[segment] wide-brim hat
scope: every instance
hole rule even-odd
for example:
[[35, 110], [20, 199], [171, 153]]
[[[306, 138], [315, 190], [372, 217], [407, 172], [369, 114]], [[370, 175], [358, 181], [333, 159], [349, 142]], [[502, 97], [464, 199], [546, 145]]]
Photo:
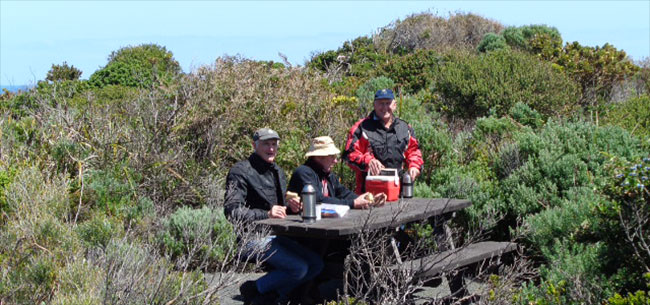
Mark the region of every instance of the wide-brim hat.
[[310, 147], [308, 151], [305, 155], [305, 157], [318, 156], [322, 156], [337, 155], [341, 152], [335, 145], [333, 140], [328, 136], [320, 136], [322, 137], [317, 137], [313, 139]]

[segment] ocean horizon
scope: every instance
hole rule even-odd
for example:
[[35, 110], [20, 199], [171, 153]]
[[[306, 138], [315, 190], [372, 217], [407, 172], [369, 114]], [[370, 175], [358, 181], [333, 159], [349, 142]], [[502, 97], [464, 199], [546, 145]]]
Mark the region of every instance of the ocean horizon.
[[6, 89], [10, 92], [14, 93], [20, 90], [25, 90], [33, 87], [35, 86], [23, 85], [11, 85], [13, 86], [5, 85], [0, 85], [0, 94]]

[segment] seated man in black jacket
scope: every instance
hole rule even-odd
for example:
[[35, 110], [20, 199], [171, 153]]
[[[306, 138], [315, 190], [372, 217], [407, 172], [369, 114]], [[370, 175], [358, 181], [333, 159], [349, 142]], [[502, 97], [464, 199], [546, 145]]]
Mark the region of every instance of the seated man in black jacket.
[[[358, 195], [348, 189], [340, 183], [338, 178], [335, 174], [331, 173], [332, 168], [338, 161], [338, 154], [341, 152], [336, 147], [332, 139], [328, 136], [313, 138], [311, 146], [305, 156], [308, 158], [304, 165], [299, 166], [294, 172], [289, 183], [288, 190], [299, 194], [306, 184], [311, 184], [316, 190], [316, 202], [330, 203], [335, 204], [347, 205], [351, 208], [355, 208], [360, 209], [367, 208], [373, 203], [366, 199], [367, 194]], [[298, 198], [294, 198], [287, 201], [288, 206], [291, 212], [298, 213], [302, 208], [301, 204]]]
[[[227, 176], [224, 210], [226, 216], [230, 221], [244, 222], [248, 228], [254, 228], [253, 221], [268, 218], [284, 218], [286, 214], [285, 198], [286, 186], [286, 178], [282, 169], [274, 162], [279, 144], [279, 136], [274, 130], [263, 128], [255, 132], [253, 136], [253, 146], [255, 151], [248, 159], [238, 162], [232, 167]], [[261, 251], [261, 259], [273, 267], [271, 271], [255, 281], [247, 281], [240, 288], [240, 293], [244, 298], [245, 304], [283, 304], [287, 302], [289, 293], [298, 286], [309, 281], [319, 274], [323, 267], [323, 262], [320, 256], [312, 251], [303, 247], [293, 240], [284, 236], [268, 236], [262, 239], [250, 241], [241, 245], [245, 257], [252, 259]], [[273, 296], [274, 292], [278, 297]]]

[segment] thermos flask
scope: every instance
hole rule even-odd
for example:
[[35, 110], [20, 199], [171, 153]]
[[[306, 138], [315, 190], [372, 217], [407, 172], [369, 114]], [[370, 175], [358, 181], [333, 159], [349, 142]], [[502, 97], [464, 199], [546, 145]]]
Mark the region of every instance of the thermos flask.
[[304, 223], [311, 223], [316, 221], [316, 190], [312, 185], [308, 184], [303, 187], [301, 194], [301, 198], [303, 205], [303, 212], [302, 217]]
[[407, 171], [403, 176], [402, 179], [401, 193], [403, 198], [412, 198], [413, 196], [413, 182], [411, 177]]

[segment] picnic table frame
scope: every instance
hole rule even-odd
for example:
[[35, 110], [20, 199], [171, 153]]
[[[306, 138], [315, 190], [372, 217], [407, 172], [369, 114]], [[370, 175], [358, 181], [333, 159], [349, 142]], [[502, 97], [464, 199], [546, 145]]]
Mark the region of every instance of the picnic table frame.
[[256, 224], [268, 225], [274, 234], [321, 239], [339, 239], [346, 238], [359, 233], [363, 230], [372, 230], [390, 228], [395, 228], [407, 223], [427, 220], [437, 216], [450, 215], [455, 212], [471, 206], [471, 202], [467, 200], [440, 198], [436, 199], [430, 198], [410, 198], [392, 202], [387, 202], [384, 206], [361, 210], [357, 209], [350, 209], [343, 218], [324, 218], [313, 223], [304, 223], [300, 215], [289, 215], [283, 219], [272, 218], [256, 221]]
[[[388, 202], [383, 206], [363, 210], [353, 209], [349, 210], [343, 218], [325, 218], [312, 223], [304, 223], [300, 215], [289, 215], [283, 219], [272, 218], [256, 221], [256, 224], [269, 226], [273, 234], [305, 238], [323, 241], [319, 246], [321, 255], [325, 253], [330, 240], [343, 239], [349, 239], [365, 231], [384, 230], [389, 229], [393, 230], [405, 224], [426, 221], [434, 226], [435, 230], [445, 238], [449, 244], [441, 248], [441, 252], [435, 253], [431, 256], [420, 258], [414, 261], [402, 262], [399, 251], [395, 243], [395, 239], [391, 237], [391, 241], [394, 253], [399, 266], [416, 269], [420, 266], [427, 266], [421, 274], [435, 276], [441, 272], [472, 265], [479, 265], [483, 262], [516, 249], [516, 244], [507, 242], [482, 242], [470, 245], [462, 250], [456, 250], [445, 222], [456, 214], [455, 213], [472, 205], [471, 201], [467, 200], [444, 198], [403, 198], [395, 202]], [[450, 288], [453, 296], [460, 297], [468, 295], [463, 285], [463, 274], [459, 273], [448, 278]], [[331, 268], [330, 273], [341, 273], [340, 268]]]

